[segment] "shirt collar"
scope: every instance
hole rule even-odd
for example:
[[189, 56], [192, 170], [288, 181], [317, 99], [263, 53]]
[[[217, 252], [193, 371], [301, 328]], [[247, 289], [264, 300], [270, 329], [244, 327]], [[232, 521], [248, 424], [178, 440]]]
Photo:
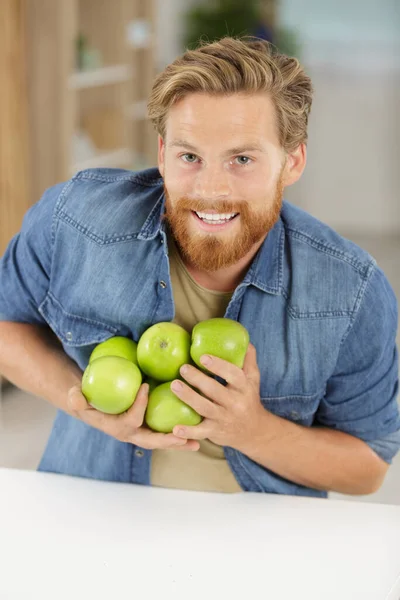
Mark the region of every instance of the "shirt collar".
[[[243, 280], [242, 285], [250, 284], [267, 293], [278, 295], [282, 293], [283, 273], [285, 232], [281, 217], [280, 217], [263, 242]], [[162, 192], [155, 205], [144, 223], [138, 236], [139, 239], [148, 240], [153, 239], [161, 233], [165, 239], [165, 224], [160, 217], [164, 214], [165, 198], [164, 192]]]

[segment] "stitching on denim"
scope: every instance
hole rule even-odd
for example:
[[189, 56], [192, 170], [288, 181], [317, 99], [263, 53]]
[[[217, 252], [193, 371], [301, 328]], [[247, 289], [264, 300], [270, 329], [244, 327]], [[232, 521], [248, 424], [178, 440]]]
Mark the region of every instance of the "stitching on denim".
[[278, 284], [275, 286], [266, 285], [264, 281], [262, 281], [254, 275], [258, 268], [260, 259], [260, 254], [257, 259], [257, 263], [252, 265], [248, 274], [250, 278], [249, 284], [257, 287], [263, 291], [269, 293], [277, 295], [281, 292], [283, 284], [284, 247], [285, 243], [285, 231], [284, 226], [282, 226], [279, 241], [276, 252], [277, 257], [274, 263], [278, 263], [277, 269], [278, 273]]
[[278, 260], [279, 266], [278, 264], [279, 289], [282, 290], [283, 284], [283, 274], [284, 262], [285, 240], [285, 230], [283, 225], [282, 228], [279, 249]]
[[[55, 217], [63, 221], [71, 226], [96, 243], [101, 246], [116, 243], [131, 241], [137, 239], [143, 229], [148, 229], [158, 218], [158, 211], [155, 210], [162, 195], [158, 198], [157, 202], [140, 231], [127, 233], [122, 235], [117, 233], [110, 234], [106, 236], [101, 236], [94, 231], [90, 231], [88, 228], [83, 226], [65, 212], [62, 208], [62, 202], [70, 188], [76, 179], [96, 179], [103, 182], [121, 180], [130, 180], [134, 182], [135, 179], [147, 185], [147, 182], [139, 176], [133, 177], [116, 177], [110, 181], [105, 177], [98, 177], [89, 172], [87, 176], [84, 170], [73, 177], [67, 184], [60, 195], [55, 208]], [[159, 184], [162, 180], [158, 179], [156, 184], [151, 183], [148, 187], [154, 187]], [[151, 236], [147, 235], [142, 237], [147, 239]], [[52, 232], [55, 233], [55, 225]], [[85, 176], [80, 177], [81, 174]], [[55, 238], [54, 236], [53, 243]]]
[[[75, 315], [66, 311], [59, 301], [57, 300], [53, 294], [49, 290], [47, 296], [62, 313], [67, 318], [77, 322], [85, 322], [91, 325], [99, 326], [101, 328], [114, 333], [118, 331], [118, 328], [115, 327], [96, 320], [85, 317], [79, 315]], [[42, 311], [42, 304], [40, 308]]]
[[[155, 237], [151, 230], [154, 228], [154, 223], [160, 220], [159, 204], [161, 199], [164, 193], [162, 192], [151, 211], [142, 227], [141, 231], [146, 231], [146, 234], [142, 234], [142, 238], [147, 240]], [[150, 230], [150, 233], [147, 233], [147, 230]]]
[[[246, 467], [244, 463], [242, 455], [239, 452], [238, 457], [238, 462], [240, 462], [242, 469], [246, 472], [247, 476], [251, 479], [261, 493], [265, 490], [264, 489], [258, 482], [249, 472]], [[258, 465], [262, 468], [263, 468], [262, 465]]]
[[[69, 188], [72, 184], [72, 181], [68, 181], [64, 186], [61, 191], [58, 198], [53, 210], [51, 224], [51, 250], [50, 269], [48, 285], [50, 285], [50, 279], [53, 268], [54, 250], [56, 231], [58, 223], [57, 215], [58, 207], [65, 196]], [[37, 308], [38, 311], [40, 306], [44, 302], [50, 287], [48, 287], [45, 294]]]
[[333, 319], [349, 317], [353, 314], [352, 310], [323, 311], [311, 312], [301, 312], [294, 309], [289, 303], [289, 296], [286, 290], [283, 287], [282, 294], [288, 303], [286, 309], [290, 316], [294, 319], [303, 319], [307, 318], [311, 319], [326, 318], [335, 318]]
[[114, 243], [129, 242], [137, 239], [140, 232], [131, 233], [125, 234], [113, 234], [106, 236], [101, 237], [93, 231], [89, 231], [88, 228], [83, 226], [64, 212], [62, 210], [59, 214], [59, 218], [64, 222], [80, 232], [84, 235], [89, 238], [100, 246], [112, 244]]
[[[236, 452], [236, 456], [237, 462], [239, 462], [242, 469], [246, 475], [246, 476], [253, 484], [257, 489], [260, 492], [264, 492], [264, 489], [258, 482], [249, 472], [245, 464], [244, 463], [242, 455], [239, 450], [234, 452]], [[240, 478], [238, 473], [235, 468], [230, 465], [235, 474]], [[259, 464], [260, 468], [264, 468], [260, 465]]]
[[[334, 246], [322, 240], [319, 240], [296, 230], [286, 227], [288, 234], [313, 247], [349, 264], [351, 266], [364, 277], [366, 277], [371, 261], [365, 264], [356, 259], [350, 255], [340, 250]], [[376, 262], [373, 258], [371, 262]]]
[[54, 208], [53, 214], [52, 225], [52, 244], [54, 245], [55, 241], [56, 221], [59, 215], [61, 205], [65, 198], [69, 189], [73, 186], [73, 181], [71, 178], [66, 184], [63, 188], [61, 192]]
[[316, 398], [321, 397], [325, 394], [326, 390], [326, 387], [324, 390], [311, 394], [298, 394], [282, 396], [260, 396], [261, 400], [265, 399], [266, 400], [291, 400], [298, 399], [302, 400], [304, 399], [305, 401]]
[[376, 272], [377, 263], [374, 261], [369, 264], [368, 274], [366, 278], [362, 280], [359, 291], [357, 295], [355, 300], [353, 309], [348, 326], [346, 330], [343, 335], [342, 339], [339, 346], [339, 353], [344, 342], [348, 336], [350, 332], [353, 327], [359, 313], [362, 302], [365, 296], [365, 291], [372, 278], [372, 274]]
[[154, 187], [162, 183], [162, 178], [158, 178], [152, 181], [145, 178], [141, 175], [137, 174], [116, 175], [114, 176], [102, 174], [98, 172], [89, 170], [84, 170], [77, 173], [73, 176], [72, 181], [79, 180], [95, 180], [105, 182], [125, 181], [129, 181], [133, 183], [138, 183], [145, 186], [150, 187]]

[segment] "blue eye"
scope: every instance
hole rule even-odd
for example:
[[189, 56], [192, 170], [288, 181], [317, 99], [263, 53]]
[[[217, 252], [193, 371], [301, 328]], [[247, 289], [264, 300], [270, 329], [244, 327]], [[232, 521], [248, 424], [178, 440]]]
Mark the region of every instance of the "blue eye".
[[[185, 162], [192, 163], [197, 159], [196, 155], [188, 153], [187, 153], [183, 155], [182, 154], [182, 159], [183, 158]], [[187, 160], [187, 157], [190, 157], [194, 159], [195, 160]]]
[[243, 166], [244, 166], [248, 164], [253, 160], [246, 156], [239, 156], [235, 158], [239, 161], [241, 159], [245, 159], [246, 162], [238, 162]]

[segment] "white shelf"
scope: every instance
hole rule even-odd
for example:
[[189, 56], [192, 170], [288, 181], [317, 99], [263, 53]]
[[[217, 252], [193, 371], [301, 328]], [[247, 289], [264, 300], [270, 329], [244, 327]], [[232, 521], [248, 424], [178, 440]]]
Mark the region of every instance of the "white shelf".
[[106, 85], [110, 85], [123, 82], [128, 81], [132, 78], [132, 68], [128, 65], [122, 64], [85, 71], [79, 71], [72, 74], [68, 80], [68, 85], [69, 89], [82, 89]]
[[116, 167], [130, 167], [133, 162], [133, 152], [128, 148], [121, 148], [108, 152], [100, 153], [94, 157], [71, 165], [70, 170], [71, 176], [77, 172], [85, 169], [107, 167], [111, 168]]

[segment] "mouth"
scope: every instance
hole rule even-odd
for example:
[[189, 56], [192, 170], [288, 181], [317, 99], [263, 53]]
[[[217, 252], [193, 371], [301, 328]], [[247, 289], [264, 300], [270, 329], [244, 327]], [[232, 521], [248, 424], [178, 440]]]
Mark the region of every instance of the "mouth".
[[228, 228], [239, 217], [240, 213], [232, 213], [214, 214], [203, 212], [191, 211], [193, 216], [198, 224], [203, 229], [207, 231], [217, 231]]

